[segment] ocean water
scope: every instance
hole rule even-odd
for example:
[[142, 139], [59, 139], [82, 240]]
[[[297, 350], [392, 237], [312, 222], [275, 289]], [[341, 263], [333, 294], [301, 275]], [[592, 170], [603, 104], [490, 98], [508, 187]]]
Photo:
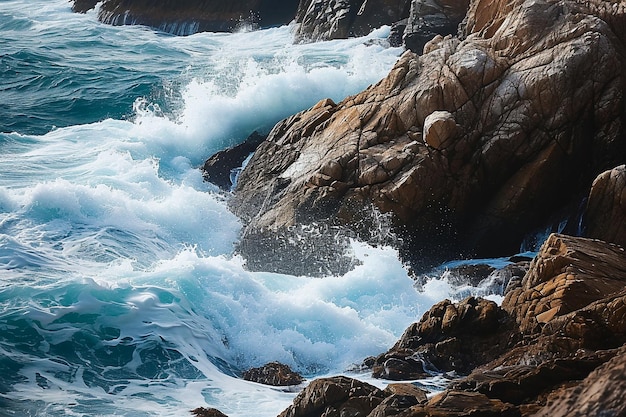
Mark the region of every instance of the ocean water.
[[365, 357], [383, 352], [432, 304], [455, 293], [444, 280], [431, 280], [419, 292], [393, 249], [354, 242], [352, 250], [362, 264], [344, 275], [316, 278], [246, 271], [244, 260], [232, 253], [242, 225], [226, 208], [227, 197], [203, 181], [198, 166], [215, 151], [242, 141], [253, 131], [267, 131], [279, 120], [329, 97], [337, 101], [361, 90], [385, 76], [402, 51], [381, 44], [389, 29], [384, 27], [363, 38], [293, 46], [291, 27], [230, 34], [203, 33], [178, 38], [145, 27], [114, 27], [97, 23], [95, 11], [84, 15], [72, 14], [67, 0], [0, 0], [0, 416], [183, 416], [196, 407], [216, 407], [230, 416], [275, 416], [290, 404], [296, 393], [240, 380], [240, 371], [272, 361], [284, 362], [309, 378], [345, 372]]

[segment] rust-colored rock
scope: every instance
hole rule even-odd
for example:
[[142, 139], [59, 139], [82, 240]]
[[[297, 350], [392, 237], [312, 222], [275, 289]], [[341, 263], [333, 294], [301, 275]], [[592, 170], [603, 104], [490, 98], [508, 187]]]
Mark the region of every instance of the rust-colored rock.
[[539, 331], [543, 325], [558, 317], [582, 308], [597, 300], [603, 299], [622, 290], [626, 284], [626, 254], [621, 247], [597, 240], [570, 237], [565, 235], [552, 234], [543, 245], [540, 252], [531, 264], [530, 270], [524, 278], [520, 287], [509, 292], [501, 305], [518, 323], [522, 332], [531, 333]]
[[605, 172], [598, 176], [593, 183], [590, 193], [586, 209], [585, 218], [585, 235], [589, 237], [599, 239], [626, 247], [626, 165], [621, 165], [613, 169]]

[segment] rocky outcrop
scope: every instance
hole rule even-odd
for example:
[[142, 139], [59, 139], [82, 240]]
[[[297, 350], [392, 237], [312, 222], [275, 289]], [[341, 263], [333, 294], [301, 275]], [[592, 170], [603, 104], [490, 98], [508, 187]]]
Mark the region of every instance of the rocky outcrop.
[[303, 377], [299, 374], [291, 370], [289, 366], [276, 362], [271, 362], [260, 367], [247, 370], [242, 375], [243, 379], [246, 380], [272, 386], [285, 386], [298, 385], [304, 381]]
[[336, 417], [348, 416], [357, 417], [379, 417], [390, 416], [392, 412], [403, 410], [409, 407], [426, 401], [426, 395], [424, 391], [410, 384], [390, 384], [385, 390], [381, 390], [369, 384], [343, 376], [317, 379], [305, 388], [295, 399], [292, 405], [280, 414], [279, 417], [311, 417], [315, 416]]
[[622, 247], [626, 247], [626, 165], [621, 165], [598, 176], [593, 183], [587, 204], [585, 215], [584, 232], [586, 236], [603, 240], [621, 245]]
[[296, 398], [291, 406], [280, 414], [279, 417], [301, 417], [318, 416], [337, 417], [348, 415], [356, 417], [365, 417], [384, 400], [386, 395], [379, 389], [369, 384], [343, 376], [338, 377], [317, 379], [307, 386]]
[[[293, 20], [298, 4], [297, 0], [259, 0], [215, 1], [201, 0], [184, 2], [144, 0], [104, 0], [100, 7], [98, 15], [99, 20], [105, 23], [116, 25], [143, 25], [150, 26], [169, 33], [180, 35], [186, 35], [205, 31], [218, 32], [231, 31], [239, 27], [249, 25], [259, 27], [267, 27], [287, 24]], [[83, 12], [94, 7], [96, 2], [89, 0], [75, 0], [73, 10]]]
[[408, 328], [400, 339], [388, 352], [377, 357], [373, 365], [373, 377], [395, 380], [406, 380], [424, 378], [435, 372], [454, 371], [467, 374], [476, 367], [497, 357], [513, 346], [514, 339], [511, 322], [506, 314], [494, 302], [470, 297], [458, 303], [453, 303], [447, 300], [438, 303], [425, 313], [421, 320]]
[[[393, 349], [374, 360], [374, 376], [418, 378], [421, 374], [406, 372], [408, 362], [439, 366], [441, 371], [449, 366], [457, 370], [470, 372], [467, 376], [453, 381], [446, 391], [413, 405], [400, 405], [386, 411], [386, 400], [379, 402], [377, 415], [396, 415], [405, 417], [452, 416], [622, 416], [626, 411], [622, 397], [626, 382], [626, 254], [619, 246], [598, 240], [560, 235], [551, 235], [544, 244], [521, 283], [506, 295], [502, 309], [488, 301], [470, 298], [459, 303], [444, 301], [435, 305], [416, 323], [409, 327]], [[536, 307], [548, 305], [556, 310], [547, 310]]]
[[410, 0], [301, 0], [298, 9], [295, 20], [298, 25], [295, 35], [298, 41], [313, 41], [346, 38], [350, 36], [362, 36], [367, 34], [372, 30], [383, 25], [390, 25], [409, 16]]
[[[248, 223], [246, 236], [266, 235], [263, 240], [272, 251], [271, 236], [289, 240], [289, 229], [297, 225], [322, 223], [346, 227], [356, 234], [376, 229], [377, 216], [366, 216], [374, 209], [389, 215], [393, 229], [402, 239], [402, 254], [415, 266], [460, 256], [498, 256], [516, 252], [528, 231], [546, 224], [554, 213], [586, 193], [597, 174], [624, 161], [624, 52], [619, 27], [626, 25], [626, 5], [617, 2], [610, 7], [603, 2], [524, 0], [485, 3], [473, 1], [465, 25], [464, 39], [437, 37], [425, 46], [423, 57], [407, 51], [385, 79], [361, 93], [336, 104], [328, 100], [277, 124], [241, 175], [231, 207]], [[250, 257], [271, 257], [271, 253], [258, 251]]]

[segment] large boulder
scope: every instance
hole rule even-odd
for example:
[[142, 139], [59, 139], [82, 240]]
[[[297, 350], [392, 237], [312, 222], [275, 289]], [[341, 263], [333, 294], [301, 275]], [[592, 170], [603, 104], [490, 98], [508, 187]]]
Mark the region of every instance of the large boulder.
[[[362, 92], [337, 104], [326, 100], [277, 124], [241, 175], [231, 207], [248, 223], [243, 240], [263, 241], [266, 251], [251, 243], [253, 251], [243, 254], [253, 260], [277, 262], [273, 241], [295, 240], [289, 231], [299, 225], [327, 225], [346, 228], [360, 236], [378, 229], [380, 217], [388, 219], [393, 231], [401, 237], [400, 251], [415, 268], [461, 255], [492, 257], [515, 253], [528, 232], [553, 220], [553, 215], [572, 203], [577, 207], [598, 174], [625, 161], [624, 120], [624, 48], [621, 28], [626, 26], [626, 4], [591, 1], [510, 0], [500, 5], [474, 0], [464, 24], [464, 39], [437, 37], [426, 45], [422, 57], [407, 51], [386, 78]], [[294, 257], [286, 257], [285, 271]], [[378, 211], [388, 216], [371, 215]]]
[[[298, 0], [205, 0], [183, 1], [149, 0], [104, 0], [100, 7], [98, 15], [99, 20], [105, 23], [116, 25], [126, 25], [137, 24], [150, 26], [169, 33], [180, 35], [186, 35], [205, 31], [218, 32], [231, 31], [241, 26], [250, 25], [265, 27], [287, 24], [293, 20], [298, 4]], [[89, 0], [74, 0], [73, 10], [83, 12], [95, 6], [96, 2]]]
[[626, 248], [626, 165], [620, 165], [620, 166], [599, 175], [593, 183], [587, 204], [584, 219], [585, 220], [584, 229], [585, 236], [599, 239], [618, 244]]

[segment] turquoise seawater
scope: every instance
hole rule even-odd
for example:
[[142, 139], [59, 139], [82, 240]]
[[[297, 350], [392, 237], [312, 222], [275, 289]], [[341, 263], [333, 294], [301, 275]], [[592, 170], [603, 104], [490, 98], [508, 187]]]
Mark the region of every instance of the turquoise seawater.
[[244, 261], [232, 253], [242, 225], [226, 208], [227, 197], [203, 181], [198, 166], [214, 152], [245, 139], [253, 130], [268, 131], [276, 122], [329, 96], [337, 101], [361, 90], [385, 76], [402, 51], [383, 46], [389, 28], [381, 28], [364, 38], [294, 46], [290, 27], [229, 34], [203, 33], [180, 38], [143, 27], [113, 27], [97, 23], [95, 12], [74, 15], [67, 0], [0, 0], [0, 416], [185, 416], [195, 407], [217, 407], [230, 416], [277, 416], [292, 400], [295, 393], [242, 381], [240, 371], [272, 361], [284, 362], [309, 377], [342, 372], [365, 357], [387, 350], [410, 323], [435, 302], [450, 295], [450, 286], [434, 280], [418, 293], [392, 248], [373, 248], [355, 241], [352, 250], [363, 264], [343, 276], [316, 278], [246, 271]]

